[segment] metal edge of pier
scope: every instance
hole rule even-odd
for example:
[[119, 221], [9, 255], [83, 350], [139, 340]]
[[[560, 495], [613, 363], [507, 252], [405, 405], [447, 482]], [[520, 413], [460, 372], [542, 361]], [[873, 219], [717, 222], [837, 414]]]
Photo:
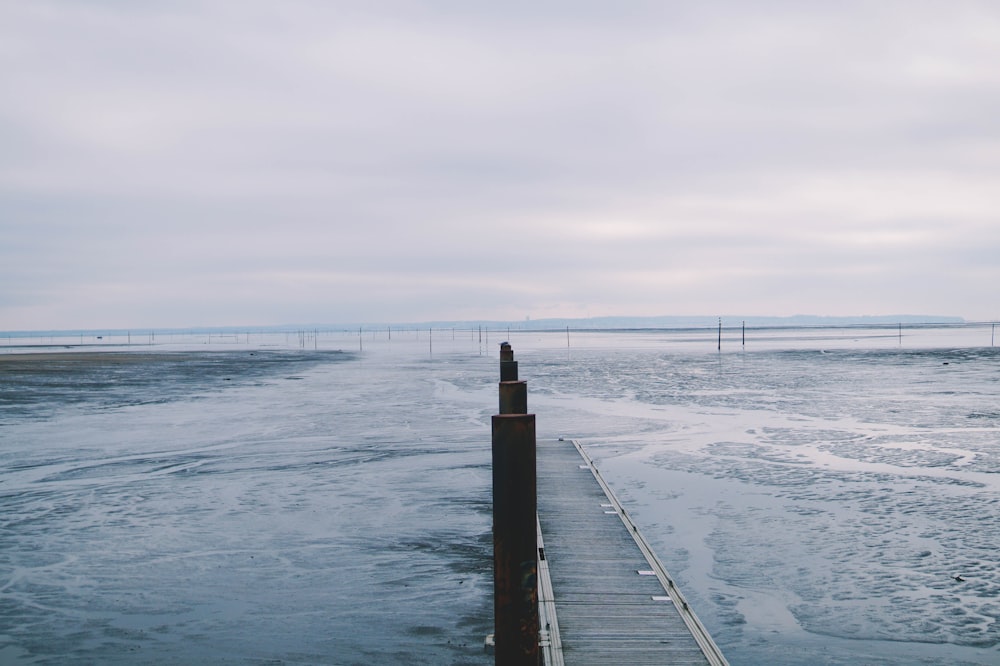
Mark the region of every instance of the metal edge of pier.
[[536, 518], [537, 540], [539, 554], [537, 567], [538, 575], [539, 631], [539, 644], [544, 666], [564, 666], [561, 637], [559, 630], [555, 604], [555, 597], [549, 572], [548, 564], [544, 554], [544, 544], [540, 521]]

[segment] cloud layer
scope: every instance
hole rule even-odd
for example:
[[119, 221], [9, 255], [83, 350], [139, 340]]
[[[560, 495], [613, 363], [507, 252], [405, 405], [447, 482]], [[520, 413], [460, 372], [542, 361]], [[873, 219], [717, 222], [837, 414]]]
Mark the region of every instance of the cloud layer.
[[917, 312], [996, 319], [1000, 261], [1000, 8], [991, 2], [766, 3], [574, 2], [531, 3], [161, 2], [39, 2], [0, 5], [0, 329], [398, 321], [630, 314], [878, 314]]

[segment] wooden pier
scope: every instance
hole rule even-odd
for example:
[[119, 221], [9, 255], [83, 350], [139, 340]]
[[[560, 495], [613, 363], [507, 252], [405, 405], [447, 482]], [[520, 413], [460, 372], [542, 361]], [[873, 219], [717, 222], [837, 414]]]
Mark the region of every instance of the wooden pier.
[[675, 664], [726, 665], [726, 660], [629, 517], [584, 450], [574, 441], [543, 441], [537, 443], [538, 589], [541, 651], [547, 666]]
[[486, 647], [494, 650], [497, 666], [563, 666], [659, 664], [729, 666], [725, 659], [579, 442], [551, 441], [536, 443], [534, 414], [527, 414], [527, 383], [518, 380], [518, 366], [508, 341], [500, 345], [499, 414], [492, 417], [494, 579], [495, 633], [486, 638]]

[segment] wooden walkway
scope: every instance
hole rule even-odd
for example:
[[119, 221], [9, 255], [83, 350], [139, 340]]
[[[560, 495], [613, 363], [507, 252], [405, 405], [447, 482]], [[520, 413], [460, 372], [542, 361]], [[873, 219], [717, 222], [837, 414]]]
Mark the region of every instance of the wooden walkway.
[[549, 666], [576, 666], [618, 664], [728, 664], [720, 652], [595, 467], [577, 441], [546, 441], [537, 443], [537, 505], [539, 529], [539, 594], [542, 650]]

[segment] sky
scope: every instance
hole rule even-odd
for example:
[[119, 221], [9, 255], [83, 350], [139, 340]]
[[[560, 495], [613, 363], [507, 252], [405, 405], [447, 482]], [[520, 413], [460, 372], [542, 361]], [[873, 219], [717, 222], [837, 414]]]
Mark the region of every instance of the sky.
[[202, 326], [665, 315], [947, 315], [982, 321], [1000, 319], [1000, 2], [963, 0], [797, 1], [423, 1], [0, 0], [0, 330]]

